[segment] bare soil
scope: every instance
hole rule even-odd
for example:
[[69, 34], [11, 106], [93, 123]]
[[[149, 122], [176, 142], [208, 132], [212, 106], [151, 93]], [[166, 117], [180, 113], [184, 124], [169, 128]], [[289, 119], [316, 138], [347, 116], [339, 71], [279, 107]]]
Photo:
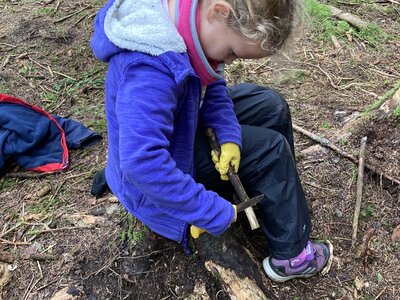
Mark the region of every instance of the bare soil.
[[[229, 299], [229, 293], [204, 266], [204, 262], [192, 244], [193, 254], [187, 255], [179, 245], [149, 232], [137, 221], [127, 216], [112, 193], [96, 200], [90, 193], [93, 176], [105, 166], [107, 154], [107, 137], [104, 116], [103, 85], [106, 66], [93, 57], [89, 44], [94, 16], [104, 1], [62, 1], [0, 0], [1, 19], [0, 28], [0, 93], [7, 93], [54, 113], [79, 121], [103, 135], [103, 141], [86, 150], [71, 151], [70, 168], [62, 173], [36, 177], [12, 164], [0, 178], [0, 262], [6, 263], [11, 269], [12, 278], [0, 294], [5, 299]], [[227, 76], [229, 83], [251, 82], [276, 88], [286, 97], [292, 109], [293, 123], [328, 139], [348, 153], [357, 156], [361, 137], [368, 136], [366, 162], [380, 172], [400, 179], [400, 142], [399, 117], [374, 118], [374, 112], [352, 121], [348, 118], [363, 111], [400, 82], [400, 41], [398, 33], [400, 16], [400, 7], [396, 1], [357, 1], [351, 2], [328, 1], [336, 6], [379, 26], [391, 37], [377, 48], [357, 40], [340, 40], [342, 48], [337, 50], [330, 40], [319, 40], [313, 26], [305, 27], [294, 42], [292, 60], [281, 57], [256, 61], [239, 61], [228, 67]], [[393, 231], [400, 222], [400, 186], [371, 171], [365, 171], [362, 205], [356, 245], [351, 247], [352, 223], [355, 204], [357, 166], [337, 152], [323, 146], [295, 131], [296, 149], [299, 171], [309, 203], [313, 224], [312, 239], [330, 239], [334, 246], [335, 259], [329, 274], [305, 280], [296, 280], [283, 284], [269, 283], [269, 299], [400, 299], [400, 243], [391, 239]], [[267, 256], [267, 250], [259, 248], [257, 253]], [[48, 193], [36, 194], [49, 186]]]

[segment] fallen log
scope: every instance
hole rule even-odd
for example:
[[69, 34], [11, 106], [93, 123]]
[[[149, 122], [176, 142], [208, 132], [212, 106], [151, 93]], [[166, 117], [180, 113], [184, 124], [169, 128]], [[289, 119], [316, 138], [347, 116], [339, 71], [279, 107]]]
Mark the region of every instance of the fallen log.
[[248, 246], [249, 241], [243, 229], [239, 226], [233, 226], [226, 232], [217, 238], [208, 234], [204, 234], [198, 239], [194, 241], [194, 245], [199, 255], [204, 260], [204, 264], [206, 268], [221, 284], [224, 288], [227, 295], [232, 299], [250, 299], [254, 300], [277, 299], [267, 288], [271, 285], [264, 272], [262, 265], [262, 257], [257, 257], [258, 252]]
[[332, 6], [329, 6], [332, 12], [332, 15], [337, 18], [347, 22], [351, 25], [359, 29], [362, 29], [367, 27], [369, 23], [361, 19], [357, 16], [353, 15], [353, 14], [342, 11], [342, 10]]

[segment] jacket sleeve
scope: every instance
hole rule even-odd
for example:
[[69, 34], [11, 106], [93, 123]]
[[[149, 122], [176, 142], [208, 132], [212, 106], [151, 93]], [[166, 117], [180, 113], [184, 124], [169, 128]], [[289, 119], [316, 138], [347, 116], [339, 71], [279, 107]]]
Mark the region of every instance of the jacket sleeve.
[[207, 86], [200, 114], [202, 125], [206, 128], [210, 127], [214, 130], [220, 144], [228, 142], [236, 143], [241, 148], [242, 143], [241, 136], [241, 128], [238, 122], [234, 109], [232, 100], [227, 95], [226, 82], [222, 79], [214, 83]]
[[202, 228], [214, 235], [218, 235], [224, 232], [230, 225], [234, 217], [234, 211], [231, 203], [220, 197], [214, 192], [206, 190], [203, 185], [196, 183], [192, 177], [178, 169], [168, 150], [174, 127], [174, 113], [177, 108], [177, 99], [178, 95], [177, 84], [170, 74], [161, 71], [154, 66], [140, 62], [126, 69], [119, 87], [116, 104], [116, 110], [119, 126], [120, 168], [126, 180], [140, 190], [149, 201], [153, 201], [156, 206], [165, 213]]

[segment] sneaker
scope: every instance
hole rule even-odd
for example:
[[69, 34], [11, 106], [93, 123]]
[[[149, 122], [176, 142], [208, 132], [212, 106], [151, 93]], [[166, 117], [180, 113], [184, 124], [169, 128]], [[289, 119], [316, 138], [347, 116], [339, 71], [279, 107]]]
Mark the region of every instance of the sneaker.
[[268, 277], [274, 281], [279, 282], [284, 282], [291, 279], [298, 278], [308, 278], [316, 274], [322, 270], [325, 265], [329, 265], [330, 258], [332, 253], [332, 245], [329, 243], [314, 243], [308, 242], [306, 247], [297, 257], [287, 260], [280, 260], [269, 257], [264, 259], [263, 264], [264, 269]]

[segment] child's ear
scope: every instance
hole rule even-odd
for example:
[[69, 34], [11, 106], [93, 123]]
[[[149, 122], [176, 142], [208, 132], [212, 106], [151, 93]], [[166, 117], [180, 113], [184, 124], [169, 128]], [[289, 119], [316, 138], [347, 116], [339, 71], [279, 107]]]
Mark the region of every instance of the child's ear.
[[217, 19], [219, 20], [228, 18], [228, 17], [231, 12], [230, 6], [227, 2], [222, 0], [223, 1], [213, 1], [208, 9], [208, 16], [209, 20]]

